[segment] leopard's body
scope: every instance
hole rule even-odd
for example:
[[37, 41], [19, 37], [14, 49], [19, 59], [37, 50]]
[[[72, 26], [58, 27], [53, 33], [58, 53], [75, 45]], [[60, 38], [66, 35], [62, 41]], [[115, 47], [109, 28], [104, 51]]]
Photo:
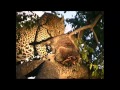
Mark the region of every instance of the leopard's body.
[[[47, 39], [51, 37], [54, 37], [59, 35], [64, 34], [64, 27], [65, 29], [64, 22], [64, 18], [60, 18], [55, 15], [49, 13], [45, 13], [40, 19], [39, 22], [40, 26], [38, 29], [38, 25], [37, 25], [30, 29], [23, 28], [19, 30], [16, 30], [16, 62], [23, 60], [26, 60], [31, 58], [35, 56], [34, 49], [33, 45], [30, 45], [31, 43], [36, 42], [40, 42]], [[36, 44], [35, 47], [37, 51], [38, 55], [40, 55], [42, 58], [45, 54], [46, 56], [48, 52], [47, 53], [45, 44], [44, 46], [41, 46], [41, 44]]]

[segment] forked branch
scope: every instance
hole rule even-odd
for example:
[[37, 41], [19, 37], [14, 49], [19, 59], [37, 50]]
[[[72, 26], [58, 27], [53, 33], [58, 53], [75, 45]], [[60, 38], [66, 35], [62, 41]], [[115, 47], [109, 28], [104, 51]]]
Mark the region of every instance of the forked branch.
[[101, 17], [103, 15], [99, 14], [95, 19], [95, 20], [92, 24], [88, 25], [82, 27], [77, 29], [69, 34], [70, 36], [74, 35], [74, 34], [79, 32], [83, 30], [90, 29], [92, 30], [90, 31], [93, 31], [95, 38], [96, 42], [98, 43], [99, 42], [96, 34], [93, 29]]

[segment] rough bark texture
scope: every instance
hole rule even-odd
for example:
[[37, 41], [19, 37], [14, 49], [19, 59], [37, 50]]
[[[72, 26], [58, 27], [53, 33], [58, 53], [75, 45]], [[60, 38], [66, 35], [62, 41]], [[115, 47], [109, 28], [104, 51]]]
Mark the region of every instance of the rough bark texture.
[[25, 79], [26, 77], [24, 76], [31, 72], [35, 69], [42, 63], [45, 62], [40, 60], [36, 60], [31, 62], [26, 62], [22, 64], [20, 64], [16, 66], [16, 78], [19, 79]]
[[36, 79], [88, 79], [89, 77], [88, 73], [88, 69], [83, 65], [80, 66], [76, 64], [76, 65], [71, 66], [73, 67], [66, 67], [58, 63], [48, 62], [50, 61], [45, 61], [42, 65], [42, 66], [39, 71], [38, 76], [37, 74]]
[[53, 63], [49, 61], [45, 61], [42, 65], [41, 63], [41, 67], [37, 76], [36, 75], [36, 79], [58, 79], [59, 77], [58, 69], [56, 68], [57, 66]]

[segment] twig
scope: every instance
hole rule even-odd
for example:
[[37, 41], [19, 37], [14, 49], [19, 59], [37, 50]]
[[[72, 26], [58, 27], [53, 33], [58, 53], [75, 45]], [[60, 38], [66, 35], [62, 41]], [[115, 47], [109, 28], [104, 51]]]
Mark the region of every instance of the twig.
[[103, 15], [99, 14], [95, 19], [96, 20], [92, 23], [92, 27], [93, 29], [101, 17]]
[[92, 30], [95, 37], [95, 41], [96, 39], [97, 44], [100, 44], [98, 43], [99, 41], [95, 32], [93, 28], [92, 27], [91, 32]]
[[95, 37], [97, 44], [99, 42], [96, 34], [93, 29], [101, 17], [103, 15], [99, 14], [96, 18], [94, 22], [92, 24], [84, 26], [80, 28], [79, 28], [74, 31], [68, 34], [71, 36], [74, 35], [74, 34], [79, 32], [83, 30], [89, 29], [90, 28], [92, 32], [93, 30], [93, 33]]

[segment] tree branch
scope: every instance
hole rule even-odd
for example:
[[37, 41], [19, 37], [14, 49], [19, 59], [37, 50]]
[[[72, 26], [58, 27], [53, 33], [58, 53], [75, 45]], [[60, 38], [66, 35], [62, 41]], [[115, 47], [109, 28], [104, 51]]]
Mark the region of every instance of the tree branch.
[[97, 43], [97, 45], [99, 41], [95, 32], [93, 28], [90, 30], [94, 32], [93, 33], [95, 37], [95, 39]]
[[103, 15], [99, 14], [95, 19], [96, 20], [92, 23], [92, 27], [93, 29], [101, 17]]
[[[88, 25], [82, 27], [77, 29], [74, 31], [68, 34], [71, 36], [76, 33], [81, 32], [79, 31], [85, 30], [90, 28], [93, 29], [97, 23], [101, 17], [103, 15], [99, 14], [95, 19], [95, 20], [92, 24]], [[94, 30], [93, 30], [94, 36], [95, 34], [96, 41], [99, 41], [98, 40], [97, 36], [94, 31]], [[98, 43], [99, 42], [97, 42], [97, 43]]]
[[24, 63], [16, 66], [16, 78], [19, 79], [21, 78], [32, 71], [36, 68], [42, 63], [45, 61], [39, 60], [34, 60], [36, 61], [28, 62]]

